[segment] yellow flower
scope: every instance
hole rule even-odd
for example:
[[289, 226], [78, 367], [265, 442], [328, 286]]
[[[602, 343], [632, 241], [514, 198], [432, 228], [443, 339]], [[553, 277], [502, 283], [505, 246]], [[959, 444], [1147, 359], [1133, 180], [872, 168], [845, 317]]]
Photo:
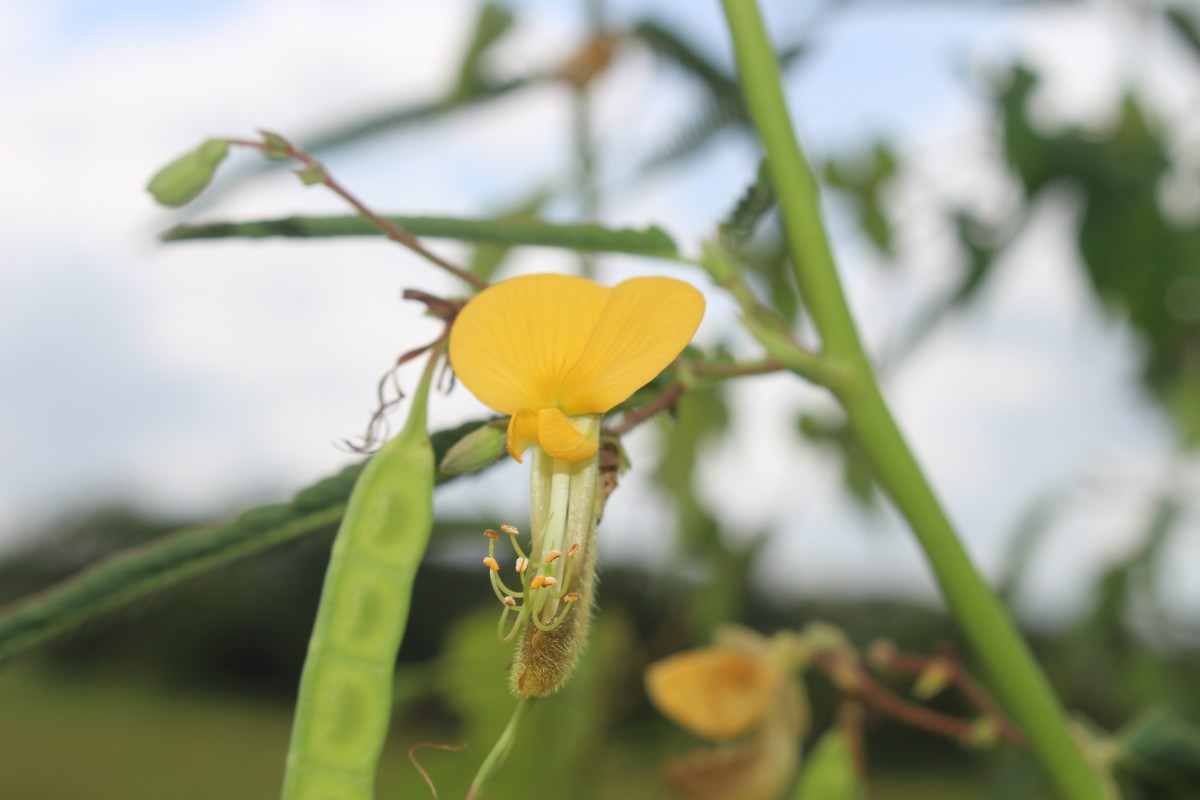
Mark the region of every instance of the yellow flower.
[[747, 629], [731, 628], [717, 632], [718, 645], [684, 652], [649, 665], [644, 676], [649, 699], [667, 718], [699, 737], [720, 744], [716, 749], [701, 749], [669, 762], [665, 775], [675, 791], [693, 800], [774, 800], [790, 785], [799, 761], [800, 744], [808, 724], [807, 703], [789, 658], [783, 657], [786, 642], [775, 643]]
[[502, 414], [511, 415], [507, 435], [507, 449], [518, 462], [527, 448], [536, 444], [554, 459], [571, 462], [585, 461], [596, 454], [596, 440], [579, 432], [568, 417], [604, 414], [657, 376], [683, 350], [699, 325], [705, 306], [701, 293], [682, 281], [658, 277], [633, 278], [609, 289], [584, 278], [542, 273], [508, 280], [484, 290], [464, 307], [454, 323], [450, 340], [450, 358], [457, 376], [479, 400]]

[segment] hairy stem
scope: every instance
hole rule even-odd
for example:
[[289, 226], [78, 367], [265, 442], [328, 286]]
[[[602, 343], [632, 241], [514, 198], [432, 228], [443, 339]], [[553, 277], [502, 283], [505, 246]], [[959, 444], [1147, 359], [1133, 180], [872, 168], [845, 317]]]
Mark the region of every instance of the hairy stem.
[[755, 0], [722, 0], [731, 35], [747, 108], [767, 154], [767, 169], [778, 195], [784, 229], [799, 288], [827, 353], [856, 370], [859, 379], [846, 390], [836, 391], [855, 434], [872, 463], [878, 481], [913, 529], [937, 578], [945, 600], [979, 656], [1012, 716], [1026, 731], [1036, 755], [1061, 794], [1072, 800], [1092, 800], [1105, 797], [1101, 782], [1071, 738], [1059, 700], [1001, 603], [976, 570], [893, 418], [879, 388], [846, 302], [819, 210], [818, 186], [796, 140], [783, 93], [778, 66]]

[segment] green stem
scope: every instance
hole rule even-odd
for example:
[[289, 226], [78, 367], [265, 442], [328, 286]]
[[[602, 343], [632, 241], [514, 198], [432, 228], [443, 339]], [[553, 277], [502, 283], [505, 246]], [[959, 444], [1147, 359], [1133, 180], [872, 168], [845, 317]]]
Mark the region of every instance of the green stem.
[[517, 704], [509, 721], [501, 735], [481, 766], [474, 779], [466, 796], [467, 800], [478, 800], [487, 784], [502, 765], [510, 752], [515, 741], [518, 728], [525, 709], [528, 704], [528, 700], [522, 698]]
[[1003, 606], [975, 568], [890, 413], [858, 335], [838, 278], [832, 253], [820, 215], [818, 187], [800, 149], [789, 117], [774, 52], [754, 0], [722, 0], [732, 39], [747, 107], [766, 151], [768, 170], [779, 199], [785, 231], [800, 291], [827, 352], [861, 374], [850, 390], [838, 392], [852, 428], [874, 466], [877, 479], [911, 526], [927, 556], [948, 605], [974, 647], [1014, 719], [1025, 729], [1035, 752], [1061, 794], [1072, 800], [1090, 800], [1106, 797], [1101, 782], [1071, 738], [1060, 703]]
[[[579, 195], [583, 221], [590, 223], [594, 222], [599, 212], [599, 192], [596, 184], [594, 130], [590, 82], [576, 88], [572, 100], [572, 133], [576, 164], [576, 188]], [[602, 0], [586, 0], [585, 5], [590, 36], [596, 36], [604, 30], [604, 9]], [[592, 253], [579, 252], [583, 277], [595, 277], [595, 258]]]

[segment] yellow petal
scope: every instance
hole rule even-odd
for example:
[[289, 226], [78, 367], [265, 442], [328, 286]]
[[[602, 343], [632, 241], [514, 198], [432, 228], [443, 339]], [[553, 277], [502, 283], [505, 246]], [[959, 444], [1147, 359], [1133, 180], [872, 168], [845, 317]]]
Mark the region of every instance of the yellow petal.
[[666, 774], [668, 781], [677, 792], [693, 800], [773, 800], [780, 797], [793, 782], [799, 760], [802, 729], [795, 724], [797, 710], [803, 703], [800, 689], [794, 680], [785, 680], [773, 695], [763, 726], [747, 739], [708, 750], [701, 750], [667, 764]]
[[574, 366], [563, 378], [559, 406], [569, 415], [605, 412], [623, 401], [655, 377], [677, 357], [693, 336], [703, 315], [705, 302], [700, 292], [684, 282], [668, 278], [647, 277], [628, 280], [615, 287], [596, 323], [594, 331]]
[[538, 415], [538, 443], [545, 452], [553, 458], [571, 462], [583, 461], [595, 455], [598, 448], [597, 443], [580, 433], [559, 409], [541, 409]]
[[451, 362], [459, 379], [483, 403], [503, 414], [513, 414], [525, 406], [536, 409], [557, 407], [565, 376], [580, 360], [608, 298], [614, 291], [581, 277], [541, 274], [514, 278], [487, 288], [463, 307], [452, 328], [449, 351]]
[[738, 737], [763, 723], [782, 676], [779, 670], [771, 664], [729, 647], [709, 647], [688, 651], [654, 663], [646, 670], [645, 681], [649, 698], [663, 714], [696, 735], [711, 740], [720, 741]]
[[518, 463], [522, 463], [522, 454], [531, 446], [538, 443], [539, 417], [537, 410], [530, 408], [519, 408], [510, 419], [507, 431], [507, 449], [509, 453]]

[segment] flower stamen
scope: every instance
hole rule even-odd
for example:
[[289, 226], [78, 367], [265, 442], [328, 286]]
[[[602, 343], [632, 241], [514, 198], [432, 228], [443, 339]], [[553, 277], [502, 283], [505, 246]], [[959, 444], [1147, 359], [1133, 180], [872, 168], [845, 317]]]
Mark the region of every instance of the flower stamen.
[[[490, 528], [483, 533], [488, 540], [488, 554], [482, 561], [489, 569], [489, 576], [494, 591], [503, 608], [497, 627], [497, 636], [502, 641], [511, 641], [528, 620], [533, 619], [539, 630], [550, 631], [562, 624], [573, 600], [567, 601], [560, 609], [559, 604], [564, 601], [561, 595], [570, 583], [573, 564], [571, 557], [579, 550], [578, 546], [571, 547], [567, 555], [567, 568], [562, 578], [549, 572], [555, 568], [548, 565], [563, 557], [562, 551], [550, 550], [541, 563], [535, 563], [526, 555], [518, 540], [519, 531], [515, 526], [501, 525], [500, 530], [509, 535], [508, 540], [518, 555], [513, 566], [520, 579], [521, 592], [510, 588], [500, 575], [500, 565], [495, 556], [495, 544], [502, 537]], [[554, 619], [546, 621], [541, 618], [554, 613]], [[577, 601], [579, 593], [572, 593]], [[515, 615], [511, 625], [508, 620]]]

